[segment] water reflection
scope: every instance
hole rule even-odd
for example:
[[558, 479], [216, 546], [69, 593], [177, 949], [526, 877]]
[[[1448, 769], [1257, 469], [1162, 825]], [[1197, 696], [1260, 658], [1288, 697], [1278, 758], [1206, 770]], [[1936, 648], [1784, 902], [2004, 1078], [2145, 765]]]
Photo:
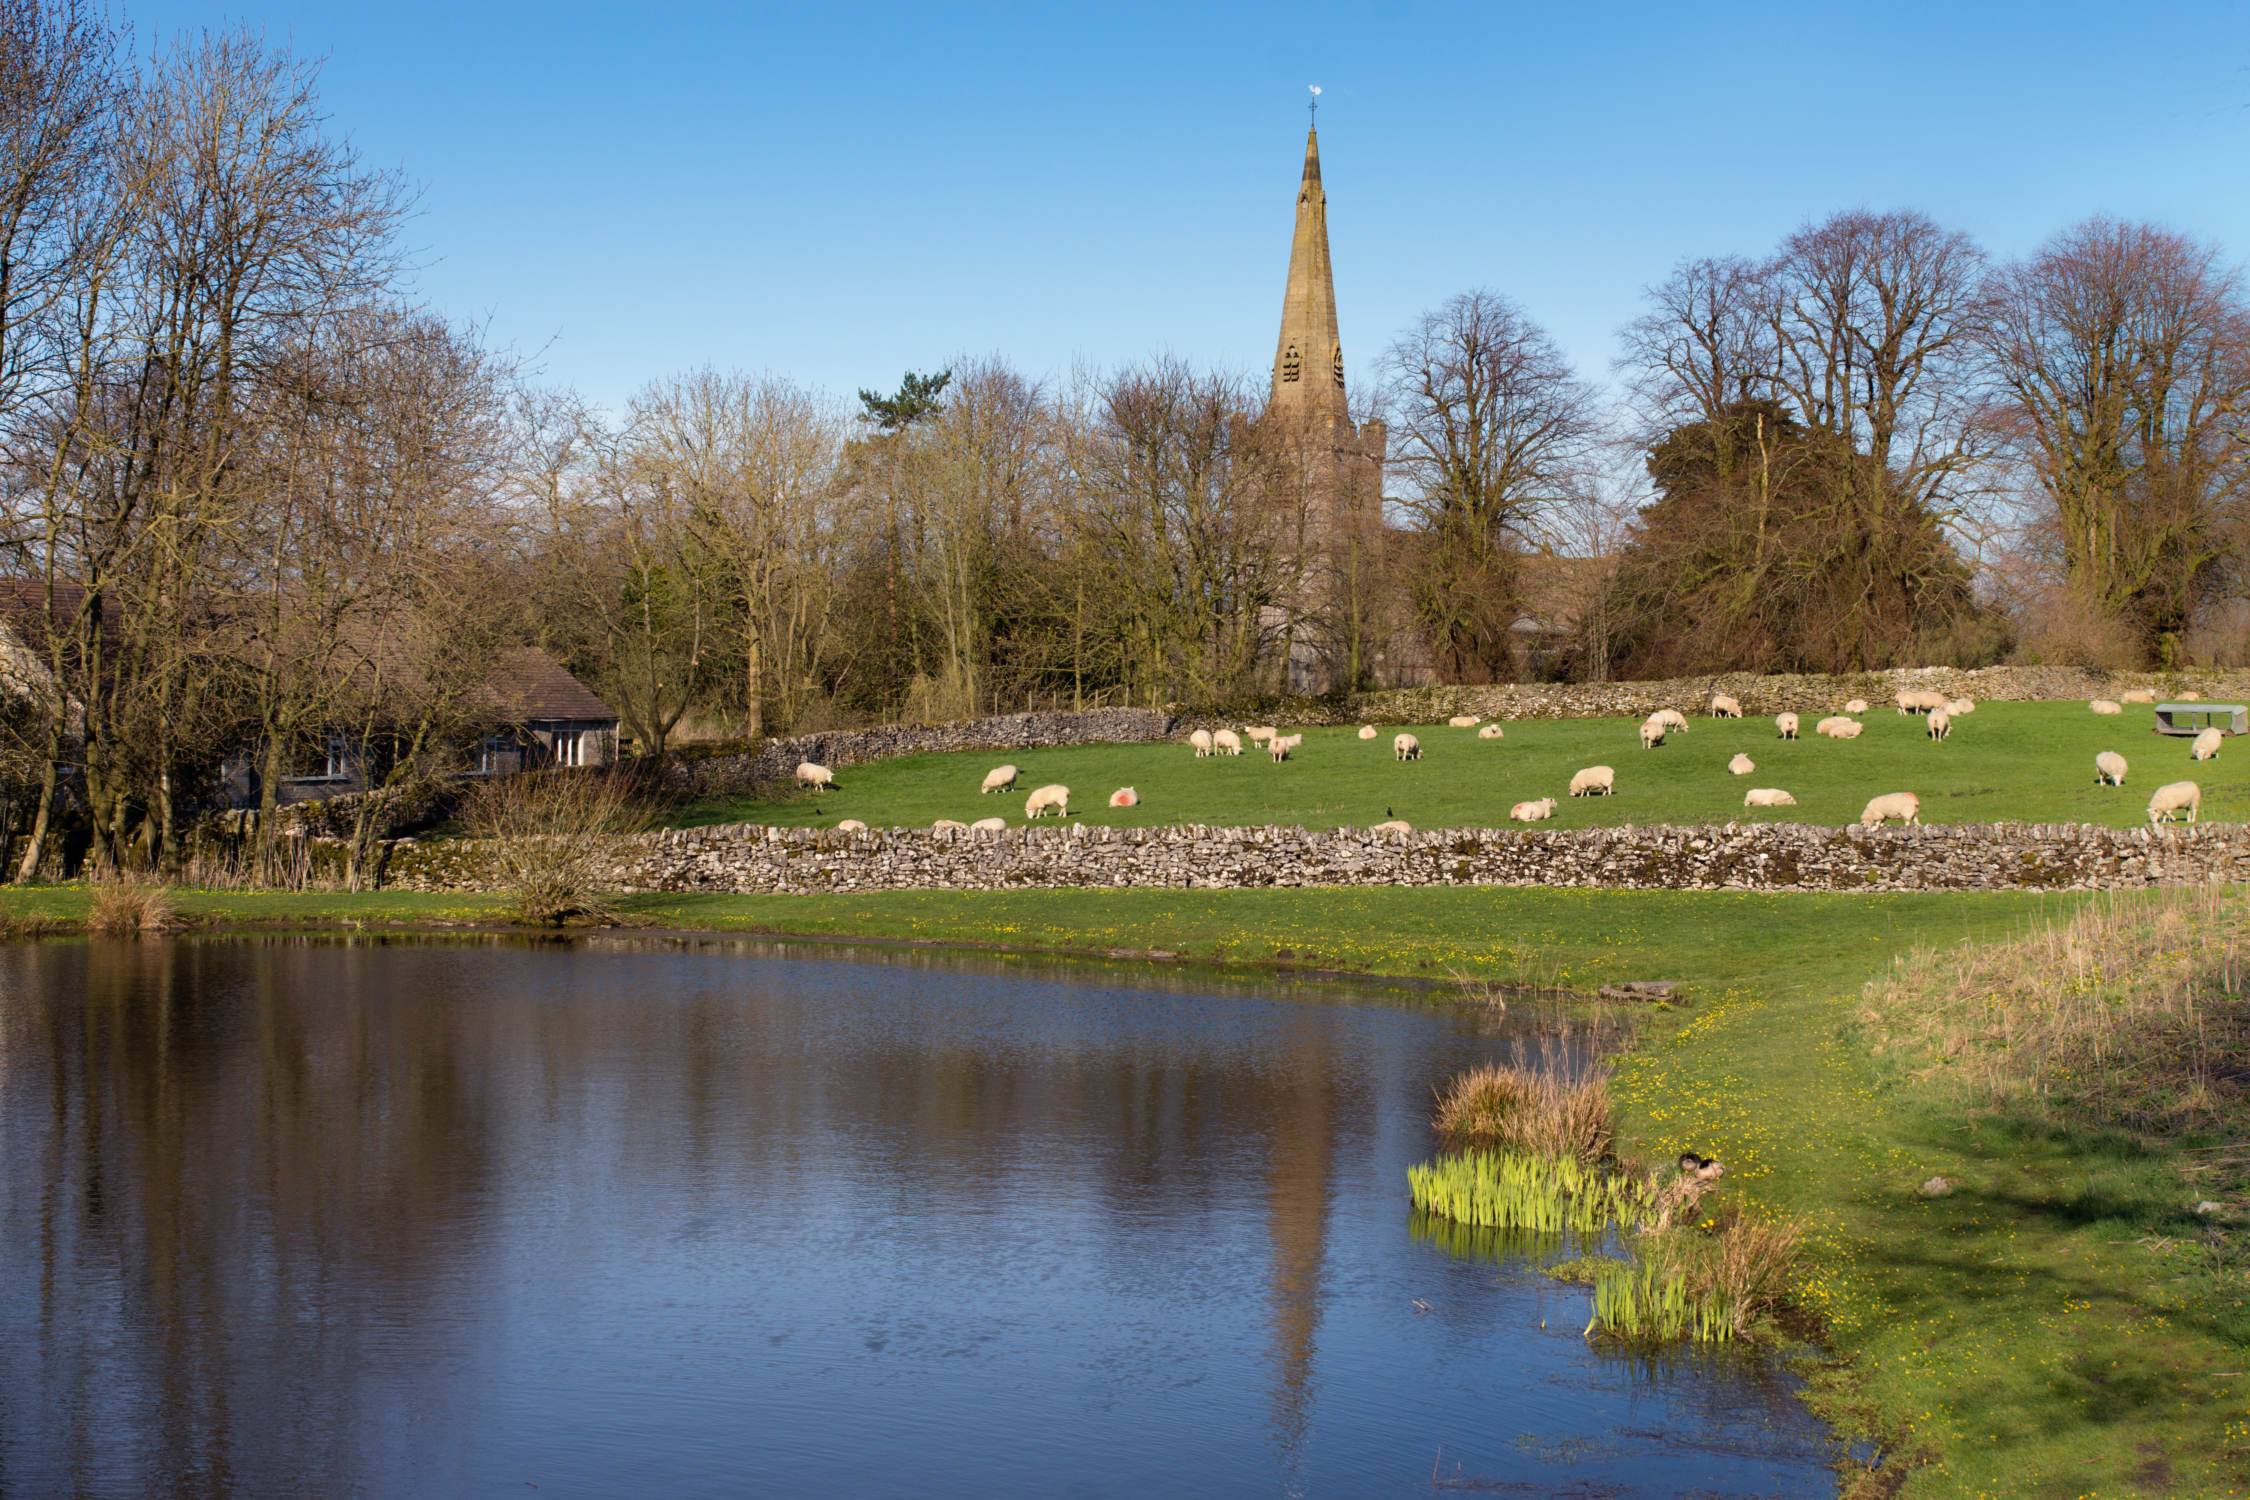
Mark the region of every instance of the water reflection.
[[1488, 1020], [1429, 1005], [1345, 1003], [1176, 979], [1166, 988], [1094, 974], [1008, 973], [923, 953], [872, 962], [774, 960], [730, 944], [650, 948], [281, 940], [0, 946], [0, 1494], [613, 1493], [1377, 1492], [1427, 1488], [1435, 1454], [1482, 1483], [1797, 1494], [1825, 1485], [1825, 1449], [1780, 1391], [1733, 1363], [1638, 1368], [1585, 1349], [1583, 1298], [1482, 1247], [1432, 1241], [1404, 1209], [1403, 1166], [1424, 1153], [1430, 1083], [1504, 1045]]

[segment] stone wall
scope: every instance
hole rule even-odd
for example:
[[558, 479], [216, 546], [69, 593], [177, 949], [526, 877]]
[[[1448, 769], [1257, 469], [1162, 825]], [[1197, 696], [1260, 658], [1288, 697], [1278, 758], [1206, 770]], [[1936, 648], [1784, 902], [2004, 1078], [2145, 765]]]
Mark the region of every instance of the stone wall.
[[1167, 711], [1113, 708], [1004, 715], [942, 724], [897, 724], [765, 740], [753, 749], [708, 754], [687, 753], [671, 758], [662, 770], [664, 791], [679, 797], [725, 795], [792, 778], [796, 765], [807, 760], [834, 768], [900, 755], [967, 750], [1015, 750], [1098, 742], [1148, 742], [1169, 739], [1179, 722]]
[[[1243, 888], [1283, 886], [1468, 885], [1859, 891], [2129, 888], [2250, 880], [2250, 825], [2115, 829], [2085, 825], [1977, 824], [1869, 830], [1780, 824], [1516, 831], [1479, 828], [1388, 833], [1369, 829], [1057, 826], [986, 834], [899, 830], [846, 833], [744, 824], [653, 833], [631, 840], [620, 865], [620, 883], [638, 890], [802, 893], [1058, 887]], [[384, 880], [394, 887], [429, 890], [473, 888], [479, 881], [477, 846], [463, 841], [400, 842], [391, 849]]]

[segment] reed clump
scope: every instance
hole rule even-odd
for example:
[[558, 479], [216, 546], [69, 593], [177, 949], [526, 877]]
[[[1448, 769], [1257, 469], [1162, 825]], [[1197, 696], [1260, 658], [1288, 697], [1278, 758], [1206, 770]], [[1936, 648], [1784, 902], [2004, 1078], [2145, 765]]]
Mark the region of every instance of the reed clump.
[[97, 935], [128, 936], [167, 931], [180, 924], [177, 908], [168, 889], [159, 884], [127, 875], [95, 882], [91, 889], [86, 928]]
[[2011, 942], [1918, 950], [1895, 960], [1891, 973], [1867, 986], [1862, 1016], [1879, 1049], [1905, 1054], [1975, 1097], [2162, 1135], [2221, 1126], [2250, 1104], [2250, 978], [2250, 907], [2233, 891], [2209, 888], [2152, 895], [2111, 895]]
[[1567, 1158], [1589, 1164], [1605, 1159], [1612, 1145], [1610, 1071], [1602, 1065], [1574, 1074], [1552, 1057], [1537, 1066], [1518, 1061], [1489, 1063], [1457, 1075], [1439, 1097], [1435, 1122], [1440, 1133], [1453, 1143], [1534, 1156]]
[[1798, 1226], [1730, 1217], [1706, 1226], [1689, 1226], [1640, 1237], [1628, 1258], [1599, 1260], [1592, 1267], [1593, 1305], [1587, 1332], [1633, 1342], [1727, 1342], [1741, 1336], [1783, 1304], [1794, 1281], [1800, 1236]]
[[1653, 1204], [1648, 1183], [1568, 1156], [1539, 1156], [1519, 1152], [1471, 1149], [1408, 1168], [1410, 1194], [1415, 1208], [1477, 1228], [1494, 1229], [1518, 1228], [1550, 1233], [1596, 1234], [1613, 1226], [1630, 1227], [1641, 1222]]

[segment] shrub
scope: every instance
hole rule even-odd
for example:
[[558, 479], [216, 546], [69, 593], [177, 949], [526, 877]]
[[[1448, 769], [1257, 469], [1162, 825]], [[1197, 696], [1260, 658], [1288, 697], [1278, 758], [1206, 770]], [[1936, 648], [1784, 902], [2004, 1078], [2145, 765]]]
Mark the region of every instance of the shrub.
[[1457, 1076], [1440, 1096], [1436, 1116], [1437, 1130], [1457, 1143], [1490, 1146], [1531, 1155], [1561, 1157], [1589, 1163], [1604, 1159], [1611, 1146], [1610, 1073], [1602, 1066], [1573, 1075], [1560, 1055], [1552, 1051], [1537, 1067], [1518, 1061], [1483, 1065]]
[[570, 919], [612, 916], [617, 867], [626, 842], [646, 821], [628, 779], [620, 772], [558, 770], [497, 778], [479, 787], [467, 806], [465, 822], [473, 835], [484, 840], [498, 884], [513, 895], [518, 916], [527, 921], [554, 926]]
[[127, 875], [100, 880], [92, 885], [87, 925], [90, 931], [105, 936], [128, 936], [165, 931], [178, 924], [177, 909], [166, 887]]

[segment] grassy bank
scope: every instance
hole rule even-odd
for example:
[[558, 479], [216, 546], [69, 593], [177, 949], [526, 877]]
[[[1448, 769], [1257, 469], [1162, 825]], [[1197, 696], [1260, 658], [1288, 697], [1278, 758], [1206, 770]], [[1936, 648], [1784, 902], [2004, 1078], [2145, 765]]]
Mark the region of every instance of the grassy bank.
[[[2191, 767], [2186, 740], [2154, 736], [2147, 705], [2105, 719], [2074, 703], [1994, 703], [1958, 720], [1948, 741], [1927, 741], [1923, 722], [1877, 707], [1857, 742], [1814, 737], [1809, 715], [1800, 741], [1777, 740], [1772, 720], [1715, 721], [1703, 718], [1656, 750], [1640, 749], [1635, 719], [1589, 719], [1509, 722], [1500, 741], [1478, 740], [1475, 730], [1417, 725], [1424, 759], [1403, 765], [1392, 758], [1390, 725], [1373, 741], [1360, 741], [1354, 729], [1313, 729], [1289, 763], [1277, 766], [1262, 755], [1196, 760], [1185, 744], [1117, 744], [908, 756], [838, 770], [839, 789], [827, 794], [715, 799], [674, 810], [676, 824], [745, 821], [823, 828], [848, 817], [882, 828], [1004, 814], [1011, 826], [1023, 822], [1025, 792], [1055, 781], [1073, 790], [1073, 816], [1096, 824], [1369, 825], [1396, 816], [1421, 827], [1499, 825], [1514, 802], [1553, 795], [1560, 802], [1554, 826], [1749, 821], [1848, 822], [1877, 792], [1914, 791], [1929, 822], [2031, 821], [2144, 824], [2149, 791], [2165, 782], [2192, 777], [2204, 787], [2203, 817], [2229, 821], [2250, 817], [2250, 748], [2234, 748], [2214, 762]], [[1565, 796], [1572, 773], [1597, 762], [1617, 769], [1616, 796], [1571, 800]], [[2123, 789], [2095, 786], [2092, 758], [2103, 749], [2124, 753], [2133, 768]], [[1741, 800], [1750, 786], [1786, 788], [1799, 802], [1793, 809], [1746, 810]], [[1015, 795], [979, 795], [985, 772], [1003, 761], [1020, 766]], [[1142, 801], [1129, 810], [1106, 807], [1108, 794], [1120, 786], [1135, 786]], [[1758, 767], [1747, 776], [1729, 775], [1726, 763], [1739, 750]]]
[[[1806, 1225], [1807, 1303], [1824, 1321], [1837, 1363], [1819, 1379], [1823, 1409], [1884, 1452], [1874, 1494], [1904, 1476], [1908, 1495], [2221, 1495], [2250, 1493], [2250, 1300], [2237, 1226], [2221, 1237], [2191, 1211], [2196, 1198], [2238, 1194], [2222, 1173], [2189, 1180], [2195, 1139], [2089, 1127], [1966, 1094], [1928, 1050], [1957, 1027], [1889, 1024], [1864, 988], [1902, 953], [1928, 952], [1901, 976], [1971, 972], [1945, 949], [2020, 937], [2083, 909], [2087, 899], [2013, 893], [1861, 897], [1703, 892], [1373, 889], [1344, 891], [914, 893], [821, 898], [710, 896], [632, 898], [634, 920], [718, 931], [959, 943], [1084, 953], [1161, 951], [1204, 962], [1299, 965], [1414, 977], [1458, 973], [1582, 989], [1631, 978], [1684, 980], [1692, 1003], [1653, 1015], [1615, 1077], [1620, 1149], [1649, 1160], [1692, 1147], [1729, 1163], [1722, 1194]], [[176, 902], [187, 919], [217, 927], [454, 924], [500, 920], [497, 898], [182, 892]], [[82, 889], [0, 891], [0, 917], [63, 924], [84, 913]], [[1950, 1180], [1949, 1196], [1924, 1199], [1916, 1187], [1935, 1175]]]

